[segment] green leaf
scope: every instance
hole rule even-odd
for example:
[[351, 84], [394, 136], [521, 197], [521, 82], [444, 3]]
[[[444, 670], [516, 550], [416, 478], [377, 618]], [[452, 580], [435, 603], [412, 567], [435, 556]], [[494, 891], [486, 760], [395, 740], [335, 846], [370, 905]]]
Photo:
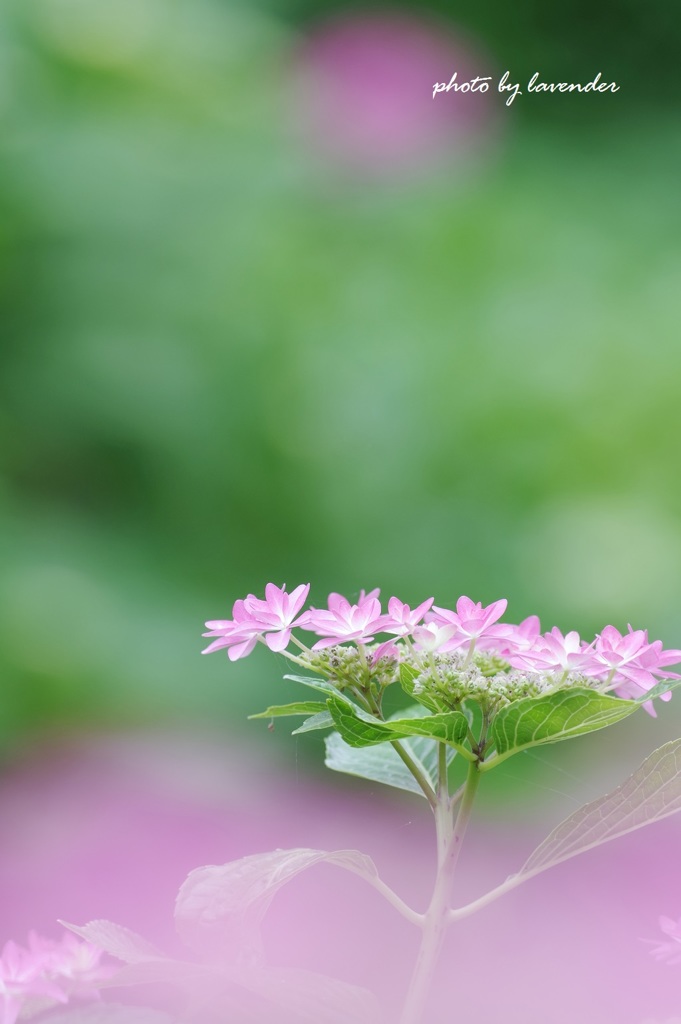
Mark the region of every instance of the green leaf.
[[542, 697], [524, 699], [511, 703], [498, 712], [492, 723], [491, 734], [498, 755], [481, 765], [481, 771], [489, 770], [516, 752], [533, 746], [560, 741], [601, 729], [627, 717], [640, 707], [639, 701], [626, 700], [583, 687], [577, 687], [554, 692]]
[[249, 720], [254, 719], [291, 716], [298, 715], [315, 715], [321, 710], [325, 710], [326, 706], [324, 701], [308, 701], [306, 702], [297, 702], [281, 706], [270, 706], [265, 711], [249, 716]]
[[286, 675], [282, 678], [298, 683], [326, 694], [331, 694], [339, 697], [345, 700], [349, 700], [338, 688], [326, 680], [315, 677], [309, 677], [293, 675]]
[[[361, 748], [353, 747], [346, 743], [337, 731], [326, 738], [326, 766], [331, 769], [420, 795], [425, 798], [425, 794], [393, 747], [388, 743]], [[402, 746], [426, 778], [430, 779], [434, 790], [437, 786], [438, 772], [438, 743], [426, 737], [413, 736], [400, 739]], [[396, 714], [402, 719], [421, 715], [421, 708], [416, 705]], [[446, 746], [447, 764], [457, 755], [453, 746]]]
[[419, 670], [412, 665], [403, 662], [400, 667], [400, 683], [402, 688], [409, 697], [432, 712], [436, 713], [446, 710], [444, 703], [430, 694], [415, 692], [415, 680], [420, 674]]
[[666, 680], [659, 683], [649, 691], [635, 699], [637, 703], [641, 704], [658, 697], [665, 693], [669, 692], [681, 685], [681, 680]]
[[612, 792], [585, 805], [558, 825], [534, 852], [514, 879], [520, 880], [627, 833], [662, 819], [681, 810], [681, 739], [668, 742], [654, 751], [626, 781]]
[[462, 712], [450, 712], [420, 717], [392, 719], [388, 722], [381, 722], [357, 708], [331, 697], [328, 701], [328, 707], [338, 731], [348, 744], [355, 747], [364, 747], [410, 736], [420, 736], [443, 741], [453, 746], [468, 759], [473, 759], [473, 755], [462, 745], [468, 731], [468, 723]]
[[297, 729], [293, 730], [292, 735], [295, 735], [311, 731], [329, 728], [333, 728], [334, 724], [332, 717], [329, 711], [325, 709], [305, 720]]

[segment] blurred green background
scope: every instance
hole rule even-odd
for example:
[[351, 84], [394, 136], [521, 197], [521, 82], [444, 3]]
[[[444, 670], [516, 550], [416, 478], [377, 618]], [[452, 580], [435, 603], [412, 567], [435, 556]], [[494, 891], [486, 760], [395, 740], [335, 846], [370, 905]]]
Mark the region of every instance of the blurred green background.
[[[288, 740], [243, 717], [280, 695], [285, 661], [260, 650], [245, 663], [199, 657], [203, 620], [229, 616], [233, 600], [266, 584], [312, 582], [312, 600], [378, 586], [413, 603], [433, 594], [445, 606], [462, 593], [486, 602], [506, 595], [511, 622], [537, 611], [545, 624], [592, 634], [606, 623], [647, 627], [668, 646], [681, 646], [681, 478], [678, 474], [681, 282], [678, 83], [679, 16], [675, 4], [622, 5], [618, 18], [604, 2], [556, 10], [549, 5], [455, 2], [387, 8], [299, 2], [239, 5], [223, 0], [6, 0], [0, 12], [0, 525], [0, 750], [6, 757], [39, 741], [47, 730], [211, 722], [269, 744]], [[433, 127], [433, 152], [422, 142], [420, 116], [393, 85], [411, 64], [411, 29], [432, 40], [433, 64], [426, 91], [452, 71], [434, 58], [446, 33], [472, 51], [475, 73], [586, 82], [598, 71], [621, 86], [617, 95], [522, 96], [508, 109], [490, 92], [470, 128], [461, 101], [451, 94], [452, 123]], [[357, 138], [333, 105], [313, 118], [308, 109], [316, 79], [300, 77], [340, 16], [384, 20], [392, 71], [379, 64], [370, 92], [406, 134], [403, 149], [387, 160], [379, 138]], [[652, 746], [679, 731], [678, 697], [657, 722], [626, 723], [609, 743]], [[358, 102], [351, 41], [335, 66], [351, 112]]]

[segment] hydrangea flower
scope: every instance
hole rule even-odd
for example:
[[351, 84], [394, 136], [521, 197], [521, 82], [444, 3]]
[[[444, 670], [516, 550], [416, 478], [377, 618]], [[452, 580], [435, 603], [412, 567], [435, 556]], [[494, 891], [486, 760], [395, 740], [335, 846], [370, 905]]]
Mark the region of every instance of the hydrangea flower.
[[[612, 684], [619, 696], [637, 698], [654, 687], [662, 679], [680, 679], [679, 673], [666, 672], [666, 666], [681, 662], [681, 650], [663, 650], [662, 641], [649, 642], [647, 631], [629, 629], [629, 633], [622, 635], [613, 625], [607, 625], [596, 639], [594, 653], [604, 675]], [[646, 702], [645, 708], [655, 717], [655, 712], [651, 702]], [[670, 699], [671, 694], [663, 694], [662, 699]]]
[[414, 631], [433, 604], [434, 598], [430, 598], [420, 604], [413, 610], [406, 604], [401, 601], [396, 597], [391, 597], [388, 603], [388, 614], [384, 616], [381, 631], [397, 636], [407, 636], [412, 635]]
[[416, 627], [413, 632], [414, 644], [416, 650], [420, 652], [429, 653], [433, 653], [442, 649], [446, 643], [450, 641], [456, 632], [456, 626], [452, 624], [448, 625], [439, 625], [436, 621], [432, 621], [420, 626]]
[[35, 955], [12, 941], [7, 941], [0, 957], [0, 1008], [2, 1012], [0, 1024], [14, 1024], [27, 1001], [34, 997], [42, 997], [57, 1002], [66, 1003], [68, 998], [61, 988], [46, 976], [42, 954]]
[[102, 950], [67, 933], [59, 942], [43, 938], [31, 932], [27, 949], [12, 941], [6, 943], [0, 957], [0, 1024], [15, 1024], [20, 1015], [43, 1008], [55, 1003], [67, 1003], [71, 997], [84, 998], [98, 997], [97, 983], [110, 975], [113, 969], [100, 964]]
[[530, 650], [537, 644], [540, 638], [540, 618], [535, 615], [530, 615], [519, 624], [508, 626], [508, 636], [499, 639], [499, 654], [510, 661], [514, 655], [521, 654]]
[[324, 610], [311, 608], [304, 618], [304, 627], [323, 637], [313, 645], [313, 650], [317, 650], [344, 642], [351, 641], [361, 644], [372, 642], [377, 631], [381, 631], [383, 623], [380, 602], [377, 595], [379, 591], [375, 590], [367, 594], [361, 593], [357, 605], [351, 605], [347, 599], [338, 593], [330, 593], [328, 600], [328, 609]]
[[516, 668], [545, 672], [579, 672], [587, 675], [598, 674], [601, 666], [594, 653], [595, 641], [590, 644], [582, 642], [578, 633], [573, 630], [564, 636], [556, 626], [551, 631], [536, 639], [534, 643], [523, 652], [510, 656], [509, 661]]
[[660, 929], [667, 937], [665, 941], [653, 940], [645, 940], [655, 947], [650, 951], [652, 956], [657, 960], [672, 965], [681, 963], [681, 919], [675, 920], [665, 916], [660, 916], [658, 922]]
[[[539, 618], [532, 614], [518, 624], [499, 622], [508, 604], [504, 598], [485, 606], [464, 595], [458, 599], [454, 610], [434, 605], [431, 597], [413, 609], [396, 596], [389, 599], [387, 613], [382, 613], [378, 589], [360, 592], [356, 605], [337, 592], [330, 593], [327, 608], [302, 609], [309, 592], [309, 584], [297, 586], [289, 595], [285, 588], [267, 584], [264, 601], [250, 594], [234, 603], [232, 619], [207, 621], [208, 637], [215, 638], [203, 653], [226, 649], [231, 661], [247, 656], [259, 640], [304, 667], [324, 672], [338, 683], [338, 653], [323, 656], [316, 653], [351, 643], [358, 646], [356, 662], [364, 673], [377, 673], [377, 663], [382, 660], [381, 687], [398, 680], [398, 663], [409, 662], [423, 685], [441, 686], [447, 678], [448, 692], [479, 700], [483, 690], [492, 688], [501, 700], [516, 700], [521, 693], [544, 693], [576, 686], [613, 691], [617, 697], [639, 699], [664, 679], [681, 680], [680, 674], [668, 671], [669, 666], [681, 662], [680, 650], [664, 650], [661, 641], [649, 642], [647, 631], [630, 628], [624, 635], [610, 624], [591, 642], [583, 641], [575, 630], [564, 634], [557, 626], [541, 635]], [[311, 651], [291, 633], [296, 626], [319, 636]], [[302, 650], [302, 655], [286, 651], [292, 637]], [[642, 705], [652, 716], [656, 713], [651, 700]], [[382, 634], [388, 638], [367, 649]]]
[[229, 659], [235, 661], [250, 654], [261, 636], [272, 651], [279, 652], [285, 650], [290, 641], [292, 627], [302, 624], [302, 619], [295, 620], [298, 613], [308, 596], [310, 584], [300, 585], [290, 594], [286, 593], [285, 586], [277, 587], [272, 583], [267, 583], [264, 601], [251, 594], [244, 600], [237, 600], [233, 607], [233, 620], [212, 620], [205, 623], [210, 631], [202, 635], [209, 637], [214, 636], [219, 638], [201, 652], [205, 654], [227, 647]]
[[500, 640], [509, 638], [512, 634], [510, 626], [496, 626], [497, 621], [505, 612], [507, 605], [507, 599], [499, 600], [484, 608], [480, 602], [475, 603], [469, 597], [463, 596], [457, 600], [456, 612], [435, 606], [428, 619], [440, 626], [455, 625], [456, 631], [448, 642], [442, 647], [444, 651], [473, 646], [492, 647]]

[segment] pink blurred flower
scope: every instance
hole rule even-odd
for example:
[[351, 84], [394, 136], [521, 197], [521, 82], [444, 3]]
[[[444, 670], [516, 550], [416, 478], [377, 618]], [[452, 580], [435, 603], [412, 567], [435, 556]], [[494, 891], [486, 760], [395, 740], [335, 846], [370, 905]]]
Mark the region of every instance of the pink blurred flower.
[[495, 103], [492, 95], [451, 92], [433, 99], [433, 83], [457, 74], [459, 82], [490, 74], [490, 61], [476, 53], [470, 43], [456, 34], [452, 25], [418, 14], [386, 10], [334, 15], [316, 25], [297, 55], [296, 123], [313, 147], [337, 167], [367, 176], [394, 177], [433, 165], [445, 154], [474, 150], [479, 139], [489, 134]]
[[96, 995], [96, 986], [97, 982], [111, 975], [113, 968], [101, 964], [103, 950], [89, 942], [80, 940], [74, 935], [68, 932], [64, 934], [60, 942], [44, 939], [32, 931], [29, 936], [29, 951], [35, 956], [36, 961], [41, 960], [43, 970], [51, 979], [61, 982], [67, 992], [83, 995], [87, 994]]
[[67, 1003], [72, 996], [90, 998], [98, 998], [97, 983], [111, 975], [112, 968], [100, 965], [102, 950], [67, 933], [59, 942], [40, 937], [32, 932], [29, 937], [29, 948], [24, 948], [12, 941], [7, 942], [0, 957], [0, 1024], [14, 1024], [20, 1015], [45, 1008], [54, 1003]]
[[671, 965], [681, 963], [681, 919], [675, 920], [661, 915], [658, 920], [660, 929], [667, 937], [667, 941], [643, 940], [651, 943], [654, 947], [650, 952], [655, 959]]
[[42, 957], [36, 956], [12, 941], [8, 941], [4, 946], [0, 960], [0, 1008], [2, 1012], [0, 1024], [14, 1024], [27, 1001], [32, 997], [44, 997], [63, 1003], [67, 1001], [67, 997], [59, 987], [44, 978], [42, 972]]

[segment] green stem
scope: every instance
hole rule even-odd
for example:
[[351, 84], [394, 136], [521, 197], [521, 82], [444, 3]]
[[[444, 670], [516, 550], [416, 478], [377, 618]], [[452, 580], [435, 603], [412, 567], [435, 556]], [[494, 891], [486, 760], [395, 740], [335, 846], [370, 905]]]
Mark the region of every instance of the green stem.
[[[399, 740], [391, 740], [391, 745], [415, 779], [435, 814], [438, 802], [436, 793], [429, 779], [420, 769]], [[375, 701], [370, 700], [368, 696], [363, 695], [355, 689], [355, 694], [370, 713], [382, 720], [380, 709]]]
[[452, 807], [449, 797], [447, 762], [446, 758], [447, 752], [445, 743], [438, 741], [438, 777], [436, 819], [436, 827], [438, 846], [438, 867], [442, 864], [446, 853], [447, 845], [450, 839], [453, 819], [452, 812]]
[[311, 649], [309, 648], [303, 643], [293, 634], [291, 634], [291, 639], [294, 644], [301, 650], [309, 656], [313, 657], [314, 655]]
[[450, 810], [449, 799], [439, 792], [438, 807], [436, 822], [438, 833], [438, 871], [433, 895], [423, 923], [422, 939], [416, 963], [400, 1020], [400, 1024], [421, 1024], [439, 954], [450, 917], [449, 904], [454, 873], [471, 813], [480, 777], [477, 763], [470, 763], [465, 786], [454, 827]]
[[404, 748], [399, 740], [391, 740], [391, 744], [422, 790], [432, 810], [437, 813], [438, 801], [437, 795], [429, 780], [423, 773]]
[[472, 660], [476, 645], [476, 638], [473, 638], [463, 665], [463, 670], [468, 668]]
[[[283, 654], [286, 658], [295, 663], [307, 669], [311, 668], [309, 661], [304, 660], [298, 657], [287, 650], [284, 650], [278, 653]], [[258, 639], [261, 643], [265, 643], [264, 639], [261, 635]]]

